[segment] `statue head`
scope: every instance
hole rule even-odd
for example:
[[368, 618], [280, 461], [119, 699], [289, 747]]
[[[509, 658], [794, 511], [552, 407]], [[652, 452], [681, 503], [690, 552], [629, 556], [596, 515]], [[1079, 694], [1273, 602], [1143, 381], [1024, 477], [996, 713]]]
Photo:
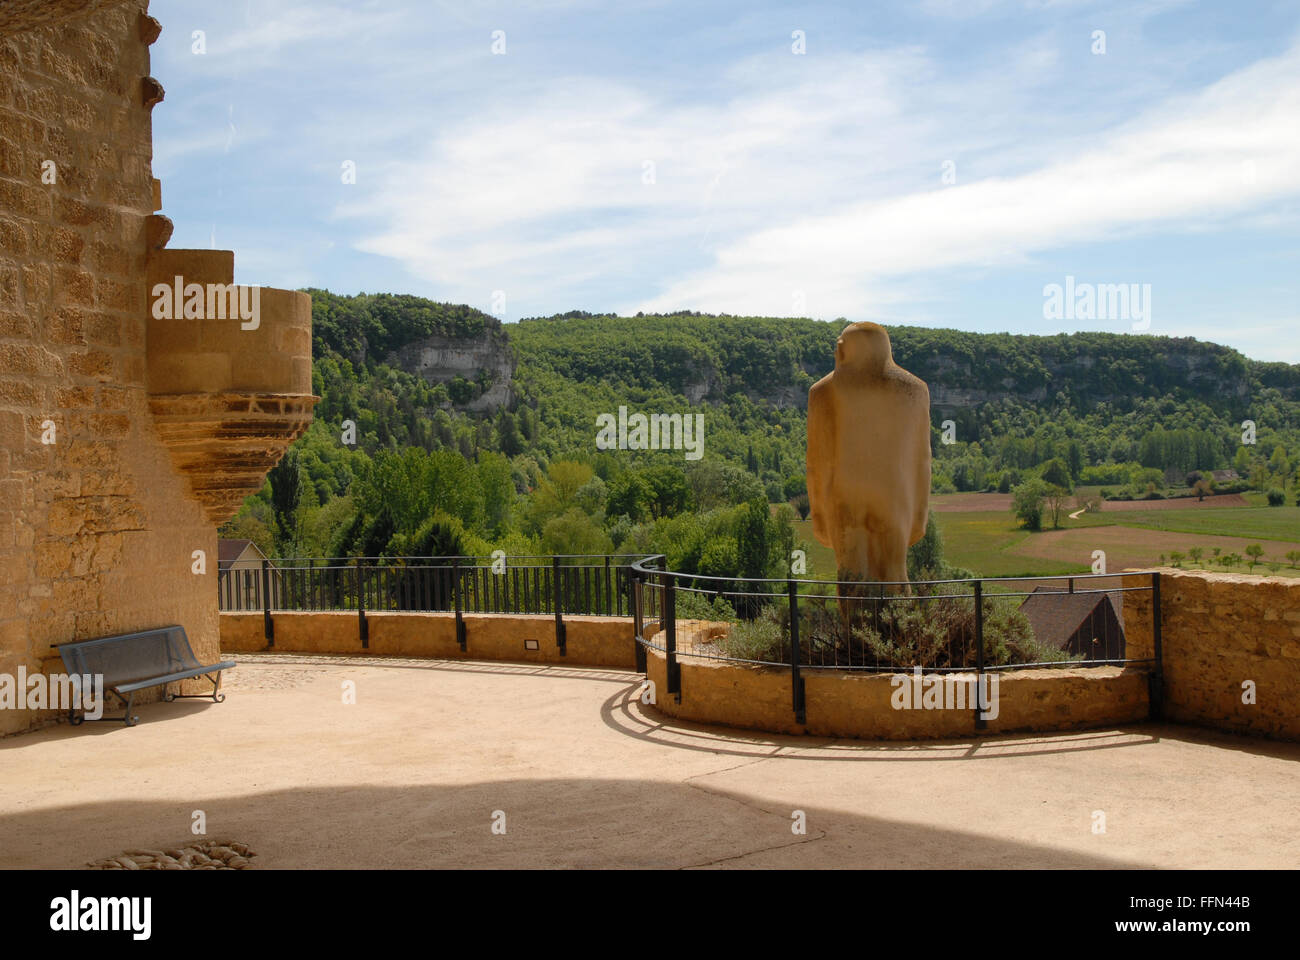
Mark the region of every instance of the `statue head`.
[[852, 324], [845, 328], [837, 340], [835, 355], [835, 369], [849, 369], [872, 373], [881, 373], [892, 361], [892, 352], [888, 334], [883, 326], [869, 321], [865, 321]]

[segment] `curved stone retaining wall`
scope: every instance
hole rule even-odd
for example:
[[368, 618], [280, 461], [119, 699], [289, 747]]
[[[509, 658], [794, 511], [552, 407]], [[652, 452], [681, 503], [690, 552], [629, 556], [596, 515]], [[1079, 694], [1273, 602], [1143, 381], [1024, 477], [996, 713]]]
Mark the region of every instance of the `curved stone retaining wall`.
[[[655, 685], [656, 708], [671, 716], [694, 721], [784, 733], [883, 740], [908, 740], [981, 736], [1012, 732], [1081, 729], [1144, 721], [1149, 718], [1148, 670], [1140, 667], [1044, 668], [997, 672], [996, 700], [984, 730], [978, 730], [970, 693], [975, 673], [950, 675], [955, 683], [963, 683], [961, 694], [966, 703], [956, 708], [895, 708], [894, 701], [903, 699], [903, 684], [893, 682], [891, 675], [842, 670], [804, 670], [805, 723], [795, 722], [790, 670], [681, 656], [681, 698], [668, 693], [666, 656], [658, 650], [648, 649], [647, 676]], [[906, 681], [917, 703], [923, 703], [924, 694], [910, 674]], [[949, 703], [960, 704], [956, 693], [938, 689]], [[650, 643], [662, 648], [664, 635], [658, 633]], [[688, 632], [679, 622], [679, 645]]]

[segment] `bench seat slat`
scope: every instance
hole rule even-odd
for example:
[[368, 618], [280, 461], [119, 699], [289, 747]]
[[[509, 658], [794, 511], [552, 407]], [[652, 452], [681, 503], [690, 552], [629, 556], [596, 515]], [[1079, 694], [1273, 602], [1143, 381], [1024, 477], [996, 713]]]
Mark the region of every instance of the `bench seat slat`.
[[232, 661], [224, 661], [208, 666], [201, 666], [160, 676], [142, 678], [135, 680], [113, 684], [110, 688], [120, 693], [127, 693], [133, 691], [205, 674], [234, 668], [237, 664]]

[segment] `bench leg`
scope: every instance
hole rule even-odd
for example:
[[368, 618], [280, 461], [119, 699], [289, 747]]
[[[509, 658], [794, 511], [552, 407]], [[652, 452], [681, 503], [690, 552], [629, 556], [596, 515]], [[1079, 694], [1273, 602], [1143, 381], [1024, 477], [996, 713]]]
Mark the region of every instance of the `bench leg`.
[[96, 722], [124, 721], [127, 726], [132, 726], [137, 724], [139, 720], [138, 716], [133, 716], [131, 712], [135, 694], [134, 692], [125, 698], [114, 690], [109, 689], [105, 693], [110, 693], [126, 706], [123, 716], [102, 716], [98, 718], [89, 718], [84, 715], [76, 716], [70, 711], [69, 720], [74, 725], [89, 721]]
[[224, 702], [226, 696], [220, 692], [222, 675], [220, 670], [213, 674], [204, 674], [203, 677], [213, 683], [215, 689], [209, 694], [186, 695], [178, 693], [174, 694], [165, 694], [165, 698], [170, 702], [175, 699], [187, 699], [191, 698], [202, 699], [210, 699], [214, 702]]

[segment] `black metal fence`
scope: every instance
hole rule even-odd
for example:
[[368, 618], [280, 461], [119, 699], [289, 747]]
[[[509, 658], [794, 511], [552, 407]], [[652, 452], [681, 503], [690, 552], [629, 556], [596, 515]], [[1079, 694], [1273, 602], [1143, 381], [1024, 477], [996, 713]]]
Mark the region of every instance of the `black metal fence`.
[[[804, 722], [803, 670], [829, 669], [895, 673], [921, 669], [924, 673], [974, 672], [980, 684], [986, 672], [1014, 669], [1147, 664], [1152, 667], [1152, 715], [1159, 716], [1161, 681], [1159, 573], [1149, 573], [1146, 585], [1125, 587], [1120, 576], [1106, 574], [1031, 578], [997, 578], [899, 583], [714, 578], [673, 572], [635, 563], [632, 572], [640, 581], [634, 596], [664, 612], [661, 623], [637, 631], [638, 643], [666, 655], [668, 693], [680, 697], [680, 660], [692, 657], [790, 669], [793, 706], [798, 722]], [[1153, 649], [1151, 656], [1129, 657], [1124, 629], [1125, 596], [1134, 593], [1151, 593], [1153, 606]], [[683, 635], [683, 620], [733, 619], [729, 635], [721, 639], [696, 630]], [[644, 668], [644, 652], [638, 655], [638, 667]]]
[[642, 554], [405, 558], [299, 558], [261, 561], [259, 568], [227, 568], [218, 572], [218, 599], [220, 612], [262, 612], [267, 643], [274, 645], [274, 611], [315, 612], [357, 612], [363, 649], [368, 648], [367, 612], [454, 612], [461, 649], [465, 648], [464, 614], [543, 614], [555, 617], [558, 646], [565, 649], [564, 616], [589, 615], [635, 619], [633, 562], [645, 559]]
[[[267, 644], [274, 645], [274, 611], [356, 611], [363, 648], [368, 648], [367, 612], [454, 612], [459, 646], [466, 650], [464, 613], [539, 614], [554, 616], [557, 647], [565, 653], [565, 616], [629, 617], [637, 669], [645, 672], [647, 648], [663, 652], [667, 662], [668, 693], [680, 696], [680, 659], [692, 657], [791, 669], [793, 711], [804, 722], [803, 671], [822, 669], [874, 671], [975, 672], [979, 684], [987, 672], [1020, 668], [1146, 664], [1152, 666], [1152, 716], [1159, 716], [1162, 684], [1159, 573], [1149, 573], [1147, 585], [1124, 587], [1121, 576], [1101, 574], [1031, 578], [992, 578], [896, 583], [718, 578], [667, 571], [665, 557], [638, 554], [413, 558], [293, 559], [261, 562], [260, 569], [222, 569], [217, 577], [221, 612], [263, 612]], [[1151, 594], [1153, 653], [1140, 659], [1129, 656], [1125, 634], [1125, 596], [1135, 593]], [[732, 621], [727, 637], [710, 636], [698, 630], [682, 634], [684, 620]]]
[[261, 562], [260, 568], [224, 569], [218, 573], [218, 607], [222, 612], [303, 611], [453, 611], [458, 603], [465, 613], [527, 614], [561, 612], [632, 618], [630, 568], [639, 555], [408, 558], [288, 559]]

